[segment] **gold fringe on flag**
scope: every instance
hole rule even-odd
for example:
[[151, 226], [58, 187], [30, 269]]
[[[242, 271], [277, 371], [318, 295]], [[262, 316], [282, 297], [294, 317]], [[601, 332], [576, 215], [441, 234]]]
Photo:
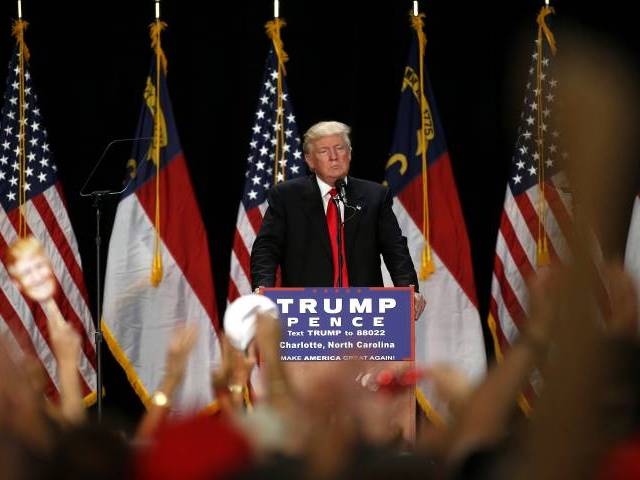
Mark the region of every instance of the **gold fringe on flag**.
[[151, 47], [154, 49], [156, 57], [156, 79], [154, 118], [153, 161], [156, 167], [155, 196], [155, 217], [154, 222], [155, 226], [154, 247], [154, 251], [152, 263], [150, 280], [152, 285], [156, 288], [160, 283], [163, 276], [163, 269], [161, 249], [160, 194], [161, 158], [160, 156], [161, 138], [161, 115], [160, 88], [161, 84], [160, 79], [160, 71], [166, 75], [167, 69], [167, 60], [161, 46], [161, 32], [167, 27], [167, 23], [156, 20], [150, 27]]
[[429, 140], [433, 138], [433, 132], [429, 135], [427, 135], [425, 122], [426, 114], [430, 117], [430, 110], [424, 92], [424, 59], [427, 40], [423, 29], [425, 14], [422, 13], [416, 16], [410, 13], [412, 27], [418, 36], [419, 48], [419, 66], [420, 88], [421, 124], [421, 129], [418, 138], [419, 145], [422, 161], [422, 179], [423, 201], [423, 221], [422, 232], [424, 240], [419, 276], [420, 280], [426, 280], [435, 270], [430, 244], [429, 198], [428, 193], [428, 168], [427, 153]]
[[19, 175], [18, 194], [19, 216], [18, 234], [19, 238], [25, 238], [27, 234], [26, 207], [26, 166], [25, 162], [26, 156], [26, 140], [25, 95], [25, 66], [30, 56], [29, 51], [24, 40], [24, 33], [28, 27], [28, 23], [20, 19], [14, 22], [12, 28], [12, 34], [16, 40], [19, 52], [19, 73], [18, 71], [19, 85], [18, 111], [19, 119], [19, 148], [18, 157]]
[[286, 179], [285, 159], [280, 157], [281, 153], [284, 154], [283, 145], [285, 141], [284, 136], [284, 113], [282, 85], [282, 78], [287, 73], [284, 65], [288, 60], [288, 56], [284, 49], [280, 32], [282, 27], [286, 26], [286, 22], [279, 17], [266, 23], [265, 28], [267, 35], [272, 41], [274, 50], [278, 59], [277, 94], [277, 104], [275, 124], [275, 128], [276, 140], [274, 152], [274, 184]]
[[550, 47], [552, 53], [554, 56], [557, 50], [555, 39], [551, 31], [546, 23], [546, 17], [554, 12], [553, 8], [546, 6], [541, 9], [537, 17], [537, 21], [538, 25], [536, 69], [537, 137], [538, 169], [538, 200], [537, 204], [538, 222], [538, 236], [536, 246], [536, 262], [538, 267], [550, 264], [550, 258], [548, 246], [548, 239], [545, 228], [547, 211], [545, 187], [545, 166], [544, 121], [543, 113], [544, 109], [544, 97], [542, 89], [543, 39], [543, 34], [546, 39]]

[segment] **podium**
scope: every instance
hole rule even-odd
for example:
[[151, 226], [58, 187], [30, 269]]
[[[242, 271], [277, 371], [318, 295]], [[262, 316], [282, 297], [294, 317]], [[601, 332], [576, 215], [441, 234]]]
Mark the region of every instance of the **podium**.
[[[373, 442], [401, 437], [406, 444], [414, 445], [416, 432], [415, 417], [415, 386], [394, 385], [394, 375], [414, 367], [415, 354], [414, 329], [413, 287], [374, 288], [370, 287], [323, 288], [265, 288], [260, 291], [277, 304], [281, 319], [282, 335], [280, 346], [281, 358], [293, 392], [303, 401], [318, 397], [318, 388], [324, 388], [338, 377], [353, 385], [347, 385], [349, 391], [355, 392], [360, 403], [358, 414], [365, 436]], [[390, 381], [381, 383], [381, 377]]]

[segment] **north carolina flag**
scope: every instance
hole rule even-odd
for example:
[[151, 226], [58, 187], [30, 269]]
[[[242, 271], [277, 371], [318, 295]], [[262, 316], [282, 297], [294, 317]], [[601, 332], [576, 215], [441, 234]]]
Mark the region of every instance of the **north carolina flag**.
[[[412, 20], [417, 35], [413, 38], [402, 83], [400, 101], [390, 157], [387, 163], [385, 177], [394, 198], [393, 208], [403, 233], [407, 237], [409, 249], [420, 278], [420, 289], [427, 301], [425, 312], [415, 324], [416, 340], [416, 363], [427, 365], [445, 363], [457, 368], [473, 381], [478, 381], [486, 373], [486, 356], [474, 282], [469, 243], [441, 123], [437, 113], [436, 105], [426, 73], [423, 54], [426, 41], [423, 33], [422, 14]], [[438, 401], [429, 382], [425, 381], [419, 385], [417, 392], [419, 404], [432, 420], [448, 415], [445, 406]], [[426, 251], [425, 225], [428, 229], [428, 245], [434, 270], [426, 279], [422, 279], [423, 255]], [[419, 147], [422, 129], [428, 145], [426, 156], [426, 191], [423, 187], [422, 151]], [[425, 203], [428, 207], [428, 216], [425, 224], [423, 216]], [[392, 284], [385, 270], [385, 285]], [[424, 102], [421, 108], [421, 99], [424, 92]]]
[[[182, 151], [173, 115], [163, 67], [158, 73], [157, 58], [164, 58], [156, 52], [145, 84], [143, 101], [136, 138], [156, 138], [159, 143], [160, 173], [154, 160], [154, 141], [144, 140], [136, 143], [131, 156], [136, 162], [135, 172], [119, 203], [110, 243], [106, 273], [103, 315], [103, 329], [109, 346], [145, 405], [149, 406], [150, 396], [159, 385], [165, 372], [165, 358], [168, 342], [176, 326], [185, 322], [198, 324], [199, 338], [189, 361], [185, 378], [172, 403], [175, 410], [185, 412], [202, 409], [212, 403], [211, 370], [219, 363], [220, 349], [217, 334], [218, 323], [207, 236], [193, 190], [185, 158]], [[157, 287], [151, 281], [154, 258], [161, 260], [161, 274], [156, 275]], [[159, 102], [155, 98], [159, 84]], [[154, 120], [159, 122], [155, 131]]]

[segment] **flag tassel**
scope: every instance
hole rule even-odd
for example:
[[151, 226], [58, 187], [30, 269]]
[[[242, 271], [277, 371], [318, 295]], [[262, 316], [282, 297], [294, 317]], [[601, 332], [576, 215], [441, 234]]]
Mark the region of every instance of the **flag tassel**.
[[428, 279], [431, 274], [435, 272], [435, 265], [432, 258], [430, 249], [425, 242], [422, 253], [421, 267], [419, 275], [419, 280], [424, 280]]
[[153, 287], [157, 287], [160, 283], [163, 277], [163, 267], [162, 260], [161, 256], [159, 252], [154, 254], [152, 265], [151, 278], [151, 283]]
[[537, 266], [539, 267], [546, 266], [550, 264], [550, 258], [547, 241], [546, 236], [543, 240], [538, 240], [537, 245]]

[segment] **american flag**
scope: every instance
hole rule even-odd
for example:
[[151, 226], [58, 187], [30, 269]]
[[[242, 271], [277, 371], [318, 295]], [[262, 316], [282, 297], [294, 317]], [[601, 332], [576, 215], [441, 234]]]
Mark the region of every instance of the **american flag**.
[[[558, 81], [553, 75], [551, 62], [553, 54], [548, 38], [539, 33], [531, 53], [523, 109], [521, 114], [497, 240], [488, 323], [493, 336], [495, 350], [498, 361], [518, 336], [519, 329], [527, 322], [528, 299], [525, 281], [529, 276], [535, 274], [538, 266], [567, 257], [566, 239], [570, 226], [571, 196], [566, 185], [566, 178], [559, 168], [562, 159], [566, 159], [567, 154], [561, 147], [560, 133], [553, 125], [552, 119], [558, 103], [557, 92]], [[533, 377], [532, 386], [537, 389], [540, 379]]]
[[[251, 293], [250, 264], [250, 252], [267, 207], [267, 192], [274, 183], [297, 177], [307, 173], [292, 104], [289, 97], [284, 75], [280, 74], [281, 96], [279, 104], [278, 91], [278, 57], [272, 47], [268, 55], [251, 137], [243, 195], [239, 206], [231, 260], [228, 301], [231, 302], [240, 296]], [[281, 139], [280, 145], [277, 138]]]
[[[95, 330], [92, 322], [77, 243], [67, 212], [61, 185], [57, 178], [57, 172], [46, 130], [26, 61], [20, 62], [20, 48], [16, 47], [10, 63], [0, 123], [0, 258], [4, 259], [8, 247], [18, 238], [20, 231], [20, 187], [24, 193], [24, 211], [26, 233], [33, 235], [41, 241], [51, 262], [57, 283], [56, 302], [63, 316], [81, 334], [82, 348], [79, 369], [82, 389], [87, 402], [95, 401], [96, 373], [96, 360], [93, 334]], [[47, 395], [54, 400], [59, 395], [56, 365], [46, 325], [46, 313], [40, 305], [24, 297], [9, 279], [5, 265], [0, 260], [0, 334], [5, 334], [14, 347], [38, 359], [44, 368], [47, 379]], [[21, 162], [21, 142], [24, 148], [24, 162]], [[21, 62], [25, 71], [21, 76]], [[22, 104], [23, 116], [19, 111]]]

